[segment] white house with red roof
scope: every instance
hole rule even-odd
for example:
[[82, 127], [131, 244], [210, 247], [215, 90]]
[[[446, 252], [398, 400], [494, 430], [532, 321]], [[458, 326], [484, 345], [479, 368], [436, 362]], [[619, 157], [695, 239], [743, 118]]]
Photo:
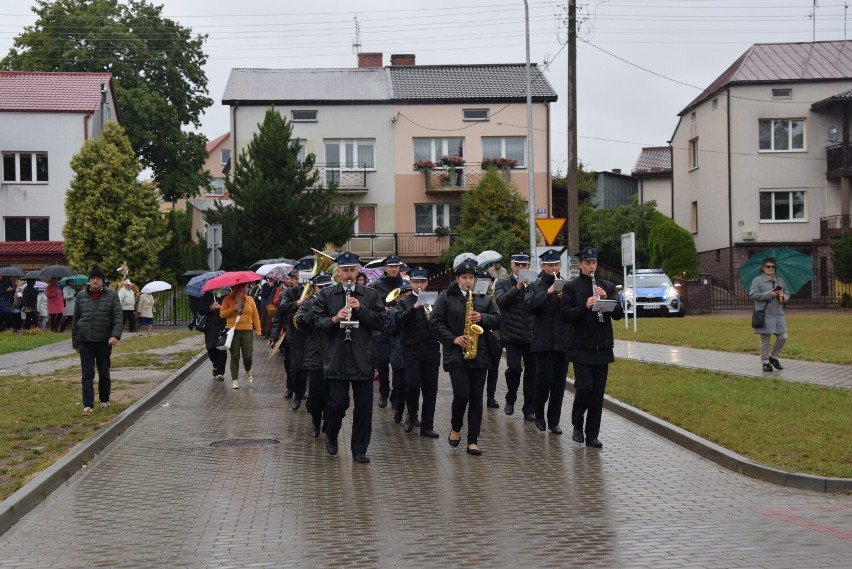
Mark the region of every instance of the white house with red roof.
[[106, 121], [121, 120], [110, 73], [33, 72], [17, 71], [0, 71], [0, 212], [0, 265], [18, 264], [25, 268], [31, 265], [39, 266], [62, 258], [61, 250], [62, 232], [66, 220], [65, 195], [74, 175], [69, 162], [89, 138], [97, 137]]

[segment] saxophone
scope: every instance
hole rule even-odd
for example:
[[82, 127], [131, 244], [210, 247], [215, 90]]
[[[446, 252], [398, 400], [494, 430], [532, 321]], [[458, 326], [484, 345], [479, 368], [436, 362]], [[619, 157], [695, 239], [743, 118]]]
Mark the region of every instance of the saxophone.
[[467, 348], [463, 349], [463, 357], [466, 361], [475, 359], [477, 355], [478, 342], [479, 336], [485, 331], [481, 326], [472, 322], [471, 317], [473, 310], [473, 292], [471, 288], [468, 292], [465, 310], [465, 317], [464, 334], [469, 340]]

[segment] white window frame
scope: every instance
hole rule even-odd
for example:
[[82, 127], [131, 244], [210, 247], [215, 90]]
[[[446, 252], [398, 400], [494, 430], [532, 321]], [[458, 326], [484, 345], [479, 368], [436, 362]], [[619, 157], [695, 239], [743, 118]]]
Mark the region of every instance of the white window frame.
[[[334, 139], [324, 139], [323, 144], [323, 149], [325, 157], [325, 164], [330, 166], [330, 162], [328, 158], [327, 151], [328, 145], [336, 143], [339, 145], [339, 150], [340, 162], [338, 168], [345, 171], [366, 169], [368, 171], [376, 171], [376, 157], [375, 153], [376, 149], [376, 143], [375, 139]], [[360, 166], [359, 155], [359, 147], [371, 147], [373, 156], [373, 165], [363, 168]], [[353, 158], [350, 166], [346, 160], [346, 148], [347, 144], [352, 144], [353, 148]]]
[[[214, 177], [211, 184], [212, 189], [207, 192], [207, 196], [224, 196], [224, 178]], [[217, 182], [219, 183], [217, 186]]]
[[[291, 122], [318, 122], [318, 110], [314, 109], [292, 109], [291, 112]], [[313, 113], [313, 118], [296, 118], [296, 113]]]
[[792, 88], [772, 88], [772, 99], [792, 99]]
[[[804, 188], [776, 188], [774, 189], [760, 189], [759, 194], [758, 213], [760, 223], [808, 223], [807, 190]], [[788, 205], [791, 216], [793, 215], [794, 203], [794, 194], [802, 193], [802, 218], [792, 217], [785, 219], [776, 219], [776, 215], [775, 194], [788, 194]], [[771, 206], [772, 214], [772, 218], [763, 218], [762, 216], [760, 200], [764, 194], [772, 194], [772, 202]]]
[[688, 141], [688, 158], [689, 162], [688, 166], [688, 170], [694, 170], [699, 168], [700, 164], [700, 158], [699, 137], [696, 137]]
[[[435, 229], [440, 226], [445, 226], [451, 228], [457, 227], [459, 225], [450, 225], [450, 207], [458, 208], [459, 212], [459, 224], [460, 222], [462, 204], [448, 204], [422, 203], [420, 204], [415, 204], [415, 214], [414, 218], [415, 224], [415, 234], [420, 235], [430, 235], [435, 233]], [[417, 224], [417, 207], [430, 207], [432, 215], [432, 227], [430, 231], [426, 232], [422, 231], [418, 231]]]
[[[49, 173], [50, 165], [47, 151], [3, 151], [0, 154], [0, 172], [3, 172], [0, 176], [0, 183], [9, 184], [22, 184], [43, 185], [49, 183]], [[31, 159], [31, 180], [21, 180], [21, 155], [30, 155]], [[14, 155], [15, 167], [15, 179], [6, 180], [5, 164], [7, 156]], [[47, 178], [43, 180], [38, 180], [38, 162], [39, 156], [44, 156], [47, 163]]]
[[[447, 168], [441, 164], [441, 156], [448, 155], [459, 155], [464, 157], [465, 141], [464, 137], [445, 137], [441, 138], [425, 137], [414, 137], [412, 140], [412, 146], [413, 164], [420, 160], [424, 160], [424, 158], [418, 157], [416, 150], [416, 141], [421, 141], [428, 140], [430, 143], [431, 153], [429, 157], [425, 159], [436, 163], [438, 168]], [[461, 154], [458, 154], [458, 148], [449, 148], [450, 140], [454, 141], [459, 139], [461, 140]]]
[[[463, 109], [463, 122], [486, 122], [490, 121], [490, 108], [470, 108], [468, 109]], [[485, 116], [474, 116], [474, 113], [479, 114], [483, 113], [483, 111]]]
[[[231, 150], [229, 149], [220, 149], [220, 164], [223, 165], [227, 164], [230, 160], [231, 156]], [[226, 158], [226, 154], [227, 152], [227, 156]]]
[[47, 220], [48, 225], [47, 240], [50, 240], [50, 217], [46, 216], [36, 216], [32, 217], [20, 216], [7, 216], [3, 218], [3, 239], [8, 241], [8, 236], [6, 233], [6, 222], [10, 219], [21, 219], [25, 220], [25, 241], [14, 241], [17, 242], [33, 242], [31, 232], [31, 221], [40, 219]]
[[[794, 118], [770, 119], [759, 119], [758, 138], [758, 153], [776, 153], [807, 152], [807, 123], [805, 117], [796, 117]], [[786, 122], [788, 130], [788, 149], [774, 149], [775, 141], [775, 125], [782, 122]], [[770, 148], [764, 149], [760, 149], [760, 131], [762, 123], [769, 123], [770, 127]], [[802, 124], [802, 148], [793, 148], [793, 121], [800, 121]]]
[[[519, 160], [515, 168], [518, 169], [522, 169], [527, 168], [527, 140], [525, 136], [483, 136], [481, 139], [483, 159], [490, 158], [514, 158], [507, 156], [506, 143], [508, 139], [521, 139], [523, 142], [523, 159]], [[485, 140], [499, 140], [501, 149], [500, 152], [500, 156], [486, 156], [485, 151]]]

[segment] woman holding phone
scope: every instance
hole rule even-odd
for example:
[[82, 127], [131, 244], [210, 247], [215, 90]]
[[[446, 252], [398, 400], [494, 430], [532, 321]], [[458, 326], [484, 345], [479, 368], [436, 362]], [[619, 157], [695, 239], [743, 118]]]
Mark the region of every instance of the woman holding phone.
[[[763, 328], [754, 328], [754, 333], [760, 335], [760, 354], [763, 372], [771, 372], [775, 369], [782, 370], [778, 357], [788, 338], [786, 323], [784, 313], [784, 305], [790, 296], [782, 279], [776, 276], [776, 260], [772, 258], [767, 258], [762, 261], [761, 274], [754, 278], [750, 286], [749, 297], [755, 301], [755, 310], [765, 312], [764, 324]], [[770, 338], [773, 333], [777, 336], [773, 348], [769, 349]]]

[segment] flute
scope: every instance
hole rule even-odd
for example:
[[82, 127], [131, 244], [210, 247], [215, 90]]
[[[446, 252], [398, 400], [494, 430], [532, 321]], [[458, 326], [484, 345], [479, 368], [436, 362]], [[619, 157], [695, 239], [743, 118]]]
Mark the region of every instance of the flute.
[[[593, 295], [596, 300], [600, 300], [600, 296], [597, 292], [597, 286], [595, 278], [595, 273], [591, 271], [590, 276], [592, 283], [592, 289]], [[604, 316], [602, 311], [598, 311], [597, 316], [598, 314], [598, 320], [600, 324], [604, 324]]]

